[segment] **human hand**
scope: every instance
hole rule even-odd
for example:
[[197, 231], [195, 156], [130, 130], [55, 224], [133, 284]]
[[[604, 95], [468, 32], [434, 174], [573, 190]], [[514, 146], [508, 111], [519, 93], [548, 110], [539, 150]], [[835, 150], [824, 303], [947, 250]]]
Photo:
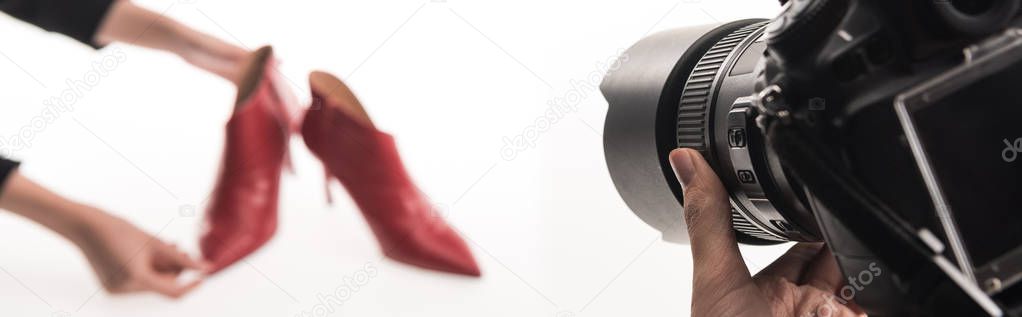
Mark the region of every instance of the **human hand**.
[[730, 208], [727, 193], [717, 176], [698, 152], [688, 149], [677, 149], [670, 154], [670, 160], [676, 174], [684, 189], [684, 211], [692, 248], [694, 268], [692, 306], [692, 316], [793, 316], [802, 317], [865, 316], [853, 303], [838, 299], [835, 295], [843, 285], [843, 277], [830, 251], [821, 243], [798, 243], [774, 262], [752, 277], [743, 260], [731, 225]]
[[155, 292], [173, 298], [179, 298], [199, 285], [203, 278], [182, 284], [177, 279], [184, 270], [206, 271], [206, 264], [193, 259], [181, 251], [119, 218], [97, 211], [91, 218], [80, 236], [72, 239], [81, 249], [106, 290], [111, 293]]
[[15, 171], [9, 177], [0, 195], [0, 209], [6, 209], [45, 226], [76, 244], [83, 252], [105, 288], [112, 293], [152, 291], [175, 298], [181, 296], [197, 286], [201, 282], [201, 278], [183, 285], [178, 284], [177, 279], [184, 270], [189, 269], [205, 271], [206, 265], [193, 259], [181, 252], [123, 220], [95, 208], [74, 202], [52, 192]]

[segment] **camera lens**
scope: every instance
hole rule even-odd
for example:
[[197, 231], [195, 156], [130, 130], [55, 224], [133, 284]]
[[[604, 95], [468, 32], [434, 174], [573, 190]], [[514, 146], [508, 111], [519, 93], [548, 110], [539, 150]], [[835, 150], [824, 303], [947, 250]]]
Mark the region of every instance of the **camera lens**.
[[[739, 242], [747, 244], [773, 244], [788, 241], [819, 241], [820, 235], [801, 185], [788, 174], [770, 149], [755, 122], [758, 112], [751, 104], [757, 65], [768, 47], [763, 35], [768, 27], [768, 21], [753, 19], [712, 26], [691, 27], [663, 32], [646, 37], [624, 52], [619, 61], [621, 66], [609, 73], [600, 87], [609, 104], [604, 137], [605, 156], [611, 176], [624, 201], [642, 220], [661, 231], [666, 241], [685, 243], [688, 238], [682, 211], [683, 194], [667, 160], [668, 153], [675, 148], [683, 147], [698, 150], [714, 169], [728, 190], [732, 207], [732, 220]], [[822, 110], [826, 107], [825, 99], [812, 102], [813, 109]]]

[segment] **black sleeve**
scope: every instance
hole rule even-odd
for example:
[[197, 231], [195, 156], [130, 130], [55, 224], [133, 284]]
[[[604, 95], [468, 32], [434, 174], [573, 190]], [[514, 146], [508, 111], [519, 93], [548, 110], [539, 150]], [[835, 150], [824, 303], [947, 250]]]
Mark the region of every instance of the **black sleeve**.
[[15, 171], [19, 164], [18, 162], [13, 161], [0, 157], [0, 193], [5, 189], [5, 186], [10, 175]]
[[48, 31], [61, 33], [93, 47], [98, 47], [93, 41], [94, 36], [107, 11], [114, 0], [0, 0], [0, 10], [18, 19], [28, 22]]

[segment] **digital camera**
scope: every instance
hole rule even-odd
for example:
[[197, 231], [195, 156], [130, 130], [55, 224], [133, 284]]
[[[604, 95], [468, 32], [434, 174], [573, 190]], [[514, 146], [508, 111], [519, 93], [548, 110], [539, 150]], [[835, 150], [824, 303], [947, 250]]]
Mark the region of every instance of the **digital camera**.
[[688, 239], [682, 210], [684, 197], [667, 160], [669, 151], [680, 147], [697, 149], [710, 163], [729, 192], [733, 227], [740, 243], [759, 245], [796, 241], [825, 241], [851, 283], [838, 294], [854, 301], [872, 316], [1019, 316], [1022, 312], [1022, 124], [1022, 20], [1019, 0], [784, 0], [782, 13], [770, 20], [746, 20], [666, 31], [646, 37], [624, 52], [619, 67], [606, 76], [600, 88], [609, 104], [604, 135], [605, 158], [615, 186], [631, 210], [643, 220], [663, 233], [664, 240], [684, 243]]

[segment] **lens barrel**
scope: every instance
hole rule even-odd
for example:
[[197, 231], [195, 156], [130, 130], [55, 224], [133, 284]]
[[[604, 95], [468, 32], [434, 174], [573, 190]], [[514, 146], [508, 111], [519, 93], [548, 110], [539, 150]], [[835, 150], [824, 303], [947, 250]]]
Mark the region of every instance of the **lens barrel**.
[[604, 137], [605, 156], [612, 179], [625, 202], [642, 220], [661, 231], [666, 241], [685, 243], [688, 237], [682, 210], [683, 194], [667, 160], [669, 151], [680, 147], [691, 148], [700, 152], [715, 170], [728, 190], [732, 207], [732, 220], [739, 242], [747, 244], [773, 244], [788, 241], [818, 241], [820, 236], [799, 184], [790, 178], [769, 148], [755, 123], [756, 110], [750, 102], [757, 71], [756, 67], [766, 50], [763, 34], [768, 27], [766, 20], [752, 19], [717, 25], [692, 27], [661, 32], [643, 39], [627, 50], [621, 58], [620, 68], [608, 74], [600, 87], [609, 104]]

